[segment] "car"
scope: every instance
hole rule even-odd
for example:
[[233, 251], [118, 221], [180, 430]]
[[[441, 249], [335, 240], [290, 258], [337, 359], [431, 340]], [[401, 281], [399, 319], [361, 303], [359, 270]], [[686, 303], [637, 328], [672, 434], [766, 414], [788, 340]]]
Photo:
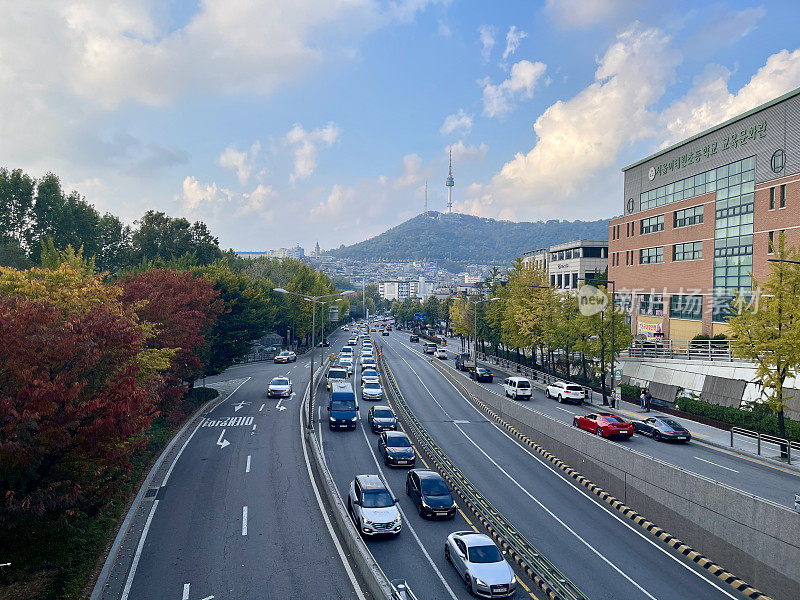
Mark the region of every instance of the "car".
[[372, 474], [356, 475], [350, 485], [347, 502], [347, 508], [356, 526], [361, 534], [365, 536], [386, 535], [398, 535], [402, 528], [402, 519], [397, 505], [397, 501], [378, 475]]
[[437, 349], [438, 347], [437, 343], [435, 342], [427, 342], [427, 340], [424, 344], [423, 350], [425, 354], [429, 354], [433, 355]]
[[389, 336], [389, 330], [383, 330], [381, 333], [382, 336]]
[[423, 469], [411, 469], [408, 473], [406, 479], [406, 493], [416, 505], [418, 513], [421, 517], [440, 518], [454, 518], [457, 506], [447, 485], [443, 478], [435, 471]]
[[329, 347], [330, 345], [330, 343], [328, 339], [325, 339], [320, 342], [319, 341], [318, 347]]
[[297, 358], [296, 354], [291, 351], [286, 350], [281, 352], [274, 357], [274, 363], [285, 363], [296, 362]]
[[362, 386], [362, 398], [365, 400], [379, 400], [383, 399], [383, 391], [381, 386], [379, 382], [375, 381], [371, 381], [369, 382], [365, 382]]
[[691, 440], [691, 433], [682, 425], [676, 421], [667, 417], [661, 417], [653, 416], [640, 421], [632, 421], [635, 432], [650, 436], [656, 441], [676, 441], [685, 443]]
[[326, 379], [326, 388], [330, 390], [333, 382], [345, 382], [348, 378], [348, 373], [346, 368], [339, 367], [335, 367], [335, 366], [330, 368], [327, 374]]
[[468, 371], [472, 366], [469, 353], [461, 353], [456, 356], [455, 363], [456, 368], [461, 371]]
[[329, 413], [329, 429], [356, 429], [358, 418], [358, 403], [354, 392], [350, 383], [344, 382], [334, 382], [332, 385], [327, 409]]
[[267, 387], [267, 398], [280, 397], [290, 397], [292, 393], [292, 385], [291, 380], [287, 377], [274, 377], [269, 383]]
[[387, 326], [386, 330], [390, 332], [391, 330], [392, 332], [392, 326], [390, 325], [388, 326]]
[[522, 377], [509, 377], [504, 382], [504, 390], [506, 397], [510, 397], [515, 400], [520, 399], [526, 399], [530, 400], [532, 397], [532, 389], [530, 381], [526, 378]]
[[377, 443], [378, 452], [383, 456], [384, 463], [388, 466], [413, 466], [416, 461], [416, 455], [413, 447], [408, 437], [405, 433], [396, 431], [385, 431], [381, 433]]
[[448, 358], [448, 354], [446, 348], [438, 347], [435, 352], [435, 357], [440, 359], [445, 360]]
[[347, 370], [348, 375], [353, 373], [353, 362], [352, 358], [347, 356], [348, 355], [344, 355], [339, 358], [337, 367], [338, 366]]
[[556, 399], [559, 403], [568, 402], [572, 402], [576, 404], [581, 404], [585, 398], [585, 391], [581, 386], [560, 381], [556, 381], [546, 387], [545, 394], [546, 398]]
[[349, 346], [344, 346], [339, 353], [340, 357], [343, 356], [348, 356], [352, 358], [353, 354], [353, 348]]
[[376, 332], [376, 328], [374, 327], [373, 327], [369, 330], [372, 332]]
[[385, 430], [397, 430], [397, 423], [396, 416], [391, 408], [386, 405], [376, 405], [371, 407], [368, 413], [368, 421], [373, 433], [378, 433]]
[[362, 386], [368, 383], [379, 383], [380, 379], [378, 373], [373, 369], [369, 369], [362, 372], [361, 377], [361, 384]]
[[464, 582], [469, 593], [486, 598], [505, 598], [515, 594], [517, 581], [513, 570], [491, 538], [484, 534], [476, 533], [470, 530], [454, 532], [447, 536], [444, 547], [445, 559], [452, 564]]
[[409, 340], [412, 344], [413, 343], [419, 342], [419, 336], [417, 335], [412, 335], [414, 334], [410, 335]]
[[480, 366], [469, 371], [470, 377], [478, 382], [486, 382], [491, 383], [493, 380], [493, 373], [486, 368]]
[[592, 413], [585, 415], [576, 415], [573, 419], [573, 426], [594, 433], [600, 437], [628, 439], [633, 435], [634, 431], [633, 424], [616, 415], [609, 413]]
[[358, 338], [356, 337], [351, 337], [346, 344], [347, 346], [354, 347], [358, 345]]
[[362, 358], [361, 363], [361, 371], [369, 369], [376, 370], [376, 362], [374, 357], [366, 357]]

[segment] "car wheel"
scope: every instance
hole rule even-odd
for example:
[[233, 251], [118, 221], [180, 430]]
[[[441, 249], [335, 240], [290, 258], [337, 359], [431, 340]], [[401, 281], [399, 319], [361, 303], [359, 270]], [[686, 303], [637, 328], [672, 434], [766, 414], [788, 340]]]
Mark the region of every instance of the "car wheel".
[[557, 398], [558, 403], [562, 403], [563, 405], [563, 398], [561, 394], [559, 394]]
[[546, 398], [551, 398], [548, 387], [547, 389], [546, 387], [545, 394]]
[[449, 562], [452, 563], [451, 555], [449, 546], [446, 543], [444, 550], [445, 559]]
[[575, 427], [579, 427], [578, 419], [576, 418], [574, 418], [572, 424]]
[[653, 439], [656, 441], [661, 441], [661, 434], [659, 431], [655, 430], [653, 433]]
[[421, 501], [420, 501], [418, 505], [417, 506], [417, 511], [419, 516], [422, 517], [424, 516], [424, 512]]
[[602, 428], [598, 426], [595, 433], [596, 433], [596, 435], [600, 437], [604, 437], [604, 434]]
[[410, 489], [408, 483], [408, 481], [406, 481], [405, 488], [407, 496], [410, 496]]
[[465, 588], [467, 592], [471, 595], [473, 594], [472, 581], [470, 576], [468, 572], [466, 573], [465, 574]]

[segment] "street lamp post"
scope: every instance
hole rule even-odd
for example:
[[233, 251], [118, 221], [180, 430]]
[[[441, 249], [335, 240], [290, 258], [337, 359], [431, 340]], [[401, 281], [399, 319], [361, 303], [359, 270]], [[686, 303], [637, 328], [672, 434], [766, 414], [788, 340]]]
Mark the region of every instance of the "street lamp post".
[[499, 296], [492, 298], [476, 300], [469, 300], [467, 297], [467, 301], [473, 305], [474, 309], [474, 335], [475, 335], [473, 343], [474, 359], [474, 368], [477, 369], [477, 339], [478, 335], [477, 328], [477, 305], [490, 302], [500, 300]]
[[[611, 313], [610, 317], [611, 323], [611, 357], [610, 361], [611, 379], [611, 395], [612, 393], [611, 407], [615, 409], [615, 324], [614, 317], [616, 309], [615, 304], [615, 280], [587, 278], [592, 282], [602, 284], [611, 285]], [[608, 404], [607, 398], [604, 395], [603, 400], [604, 405]], [[581, 280], [588, 281], [585, 277]]]
[[[316, 296], [312, 296], [286, 290], [282, 288], [274, 288], [273, 291], [284, 294], [296, 296], [312, 303], [312, 332], [310, 366], [310, 399], [306, 416], [306, 429], [309, 430], [313, 429], [313, 409], [315, 392], [315, 388], [313, 379], [314, 375], [315, 326], [316, 303], [322, 299], [348, 295], [352, 295], [356, 291], [350, 290], [339, 293]], [[321, 363], [323, 362], [321, 357]]]

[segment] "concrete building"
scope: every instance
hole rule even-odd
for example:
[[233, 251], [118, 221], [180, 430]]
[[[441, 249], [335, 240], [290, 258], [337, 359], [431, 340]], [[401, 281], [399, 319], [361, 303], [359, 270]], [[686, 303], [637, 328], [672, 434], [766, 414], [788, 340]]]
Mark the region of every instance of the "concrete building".
[[535, 268], [539, 270], [547, 271], [549, 266], [549, 260], [550, 254], [548, 248], [541, 248], [527, 252], [522, 255], [522, 263], [527, 268]]
[[800, 88], [624, 168], [624, 215], [609, 222], [610, 253], [609, 278], [616, 282], [617, 301], [630, 309], [632, 332], [678, 340], [690, 339], [700, 333], [711, 334], [726, 333], [731, 301], [738, 290], [751, 290], [751, 273], [760, 281], [766, 277], [774, 245], [783, 231], [788, 245], [800, 244], [800, 160], [794, 150], [800, 146]]
[[559, 289], [576, 289], [583, 285], [584, 280], [604, 272], [608, 264], [608, 240], [579, 240], [550, 247], [547, 265], [550, 285]]
[[380, 297], [385, 300], [393, 301], [395, 300], [402, 301], [409, 298], [416, 298], [419, 296], [420, 284], [420, 280], [403, 281], [399, 280], [393, 281], [378, 281], [378, 292]]
[[236, 251], [237, 256], [244, 258], [251, 258], [262, 257], [282, 259], [300, 259], [304, 257], [304, 249], [297, 244], [296, 246], [288, 248], [280, 248], [276, 250], [256, 251]]

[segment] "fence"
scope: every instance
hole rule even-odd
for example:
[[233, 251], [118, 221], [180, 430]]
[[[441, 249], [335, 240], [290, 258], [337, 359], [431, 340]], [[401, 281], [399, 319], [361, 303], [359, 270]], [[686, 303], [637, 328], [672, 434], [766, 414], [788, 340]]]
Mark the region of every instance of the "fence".
[[632, 358], [651, 358], [718, 361], [732, 361], [739, 360], [733, 357], [729, 340], [661, 340], [657, 341], [633, 342], [627, 349], [620, 352], [620, 356]]
[[787, 463], [791, 465], [791, 453], [793, 448], [800, 452], [800, 443], [782, 438], [738, 427], [732, 427], [730, 431], [730, 446], [734, 448], [734, 433], [748, 438], [757, 440], [757, 454], [761, 456], [762, 443], [772, 444], [778, 446], [781, 450], [781, 454], [786, 456]]

